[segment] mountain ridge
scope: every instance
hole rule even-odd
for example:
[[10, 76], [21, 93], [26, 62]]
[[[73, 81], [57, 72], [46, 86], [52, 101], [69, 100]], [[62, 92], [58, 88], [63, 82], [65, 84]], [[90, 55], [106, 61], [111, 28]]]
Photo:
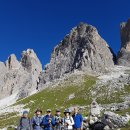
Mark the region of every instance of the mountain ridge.
[[[41, 65], [40, 61], [35, 53], [33, 49], [26, 49], [28, 50], [22, 52], [20, 61], [18, 61], [16, 56], [14, 55], [16, 54], [11, 54], [6, 62], [1, 62], [1, 72], [4, 74], [0, 76], [1, 80], [1, 83], [4, 87], [1, 86], [3, 95], [1, 98], [16, 93], [17, 89], [19, 91], [18, 94], [17, 98], [22, 98], [28, 96], [33, 92], [39, 91], [40, 90], [45, 87], [46, 83], [51, 82], [54, 80], [57, 80], [63, 77], [68, 74], [74, 73], [78, 71], [81, 71], [94, 74], [96, 75], [101, 74], [106, 72], [110, 69], [108, 68], [113, 68], [116, 64], [117, 60], [119, 61], [111, 48], [107, 43], [98, 33], [98, 31], [94, 26], [80, 22], [78, 25], [71, 29], [70, 33], [66, 35], [60, 43], [54, 47], [52, 54], [51, 53], [50, 63], [46, 64], [44, 68], [42, 68], [42, 63]], [[19, 77], [21, 76], [21, 80], [19, 84], [20, 88], [19, 86], [18, 88], [17, 81], [14, 79]], [[3, 91], [7, 91], [9, 88], [9, 90], [5, 95]], [[21, 85], [21, 84], [23, 84], [23, 89]], [[14, 77], [12, 78], [10, 80], [10, 77]]]
[[[16, 121], [20, 113], [23, 109], [27, 109], [33, 115], [34, 110], [38, 107], [40, 107], [44, 110], [51, 107], [54, 112], [54, 108], [60, 107], [62, 110], [68, 107], [79, 106], [86, 115], [87, 110], [89, 113], [89, 106], [93, 99], [97, 100], [100, 106], [101, 111], [104, 112], [104, 111], [111, 116], [115, 123], [118, 127], [123, 127], [128, 125], [130, 117], [128, 114], [125, 116], [114, 114], [117, 113], [121, 113], [130, 112], [130, 69], [128, 61], [128, 65], [122, 64], [121, 60], [125, 61], [127, 58], [122, 55], [122, 57], [116, 57], [112, 50], [104, 39], [99, 35], [97, 30], [94, 26], [84, 23], [80, 23], [69, 32], [63, 39], [54, 49], [51, 55], [50, 62], [43, 69], [41, 63], [36, 54], [32, 49], [28, 49], [22, 52], [21, 59], [19, 62], [14, 54], [10, 55], [6, 62], [0, 62], [0, 86], [1, 90], [0, 101], [0, 128], [7, 127], [16, 125]], [[127, 37], [129, 42], [129, 29], [126, 28], [124, 23], [123, 29], [125, 27], [123, 33]], [[123, 50], [121, 48], [126, 49], [122, 44], [119, 53]], [[4, 121], [8, 119], [8, 123]], [[127, 46], [127, 41], [124, 45]], [[61, 99], [61, 95], [63, 96]]]
[[63, 76], [64, 74], [73, 72], [77, 69], [83, 71], [97, 72], [101, 72], [105, 71], [105, 67], [110, 67], [114, 66], [114, 62], [116, 62], [112, 60], [115, 59], [114, 56], [112, 49], [110, 51], [108, 44], [104, 41], [106, 40], [102, 39], [97, 30], [94, 26], [82, 23], [80, 23], [80, 24], [73, 28], [72, 29], [69, 34], [66, 35], [63, 39], [54, 49], [51, 55], [50, 63], [49, 63], [45, 66], [43, 74], [43, 78], [41, 79], [42, 83], [45, 83], [51, 80], [57, 79]]

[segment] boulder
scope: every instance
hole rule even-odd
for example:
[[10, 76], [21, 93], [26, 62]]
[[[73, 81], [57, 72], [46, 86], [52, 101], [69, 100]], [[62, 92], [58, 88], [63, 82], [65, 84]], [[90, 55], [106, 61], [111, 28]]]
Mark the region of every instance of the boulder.
[[91, 115], [96, 115], [96, 116], [100, 115], [100, 107], [96, 101], [94, 99], [91, 104], [91, 108], [90, 111]]
[[114, 112], [107, 111], [103, 114], [110, 116], [109, 117], [114, 124], [115, 125], [117, 125], [119, 127], [123, 127], [127, 125], [130, 119], [130, 115], [126, 114], [127, 115], [121, 116], [119, 115], [114, 113]]

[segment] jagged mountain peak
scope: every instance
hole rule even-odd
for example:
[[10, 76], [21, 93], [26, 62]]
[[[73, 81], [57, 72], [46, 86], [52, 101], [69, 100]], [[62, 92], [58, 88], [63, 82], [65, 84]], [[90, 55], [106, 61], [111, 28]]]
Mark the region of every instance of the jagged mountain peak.
[[17, 58], [15, 54], [11, 54], [8, 58], [8, 59], [5, 64], [7, 65], [5, 66], [9, 69], [19, 69], [20, 65], [19, 60], [18, 62]]
[[31, 71], [34, 69], [37, 70], [41, 69], [39, 70], [42, 71], [42, 63], [41, 65], [40, 61], [37, 56], [33, 49], [27, 49], [27, 50], [22, 52], [21, 57], [21, 64], [26, 70], [30, 72]]
[[36, 54], [33, 49], [27, 49], [27, 50], [22, 52], [21, 59], [22, 60], [18, 61], [16, 56], [14, 55], [16, 54], [11, 54], [8, 58], [8, 59], [5, 63], [5, 64], [1, 62], [0, 67], [0, 73], [2, 73], [0, 76], [0, 93], [1, 91], [0, 99], [14, 94], [18, 96], [15, 98], [20, 98], [25, 97], [29, 95], [34, 91], [37, 89], [37, 85], [39, 81], [39, 76], [42, 71], [42, 65]]
[[26, 49], [28, 50], [24, 50], [22, 53], [22, 55], [26, 54], [31, 56], [36, 55], [36, 54], [33, 49]]
[[91, 25], [86, 24], [82, 22], [75, 27], [71, 29], [70, 33], [66, 35], [62, 41], [55, 47], [51, 55], [51, 59], [49, 64], [46, 65], [44, 70], [43, 77], [41, 80], [42, 81], [45, 83], [52, 80], [57, 79], [65, 75], [66, 74], [75, 72], [75, 70], [93, 72], [103, 72], [107, 68], [114, 66], [113, 55], [111, 52], [112, 52], [109, 48], [108, 44], [105, 41], [98, 33], [97, 29]]
[[93, 26], [83, 22], [80, 22], [78, 25], [71, 29], [70, 33], [65, 36], [67, 37], [68, 36], [75, 35], [76, 32], [78, 36], [82, 36], [86, 33], [89, 34], [94, 33], [98, 33], [97, 29]]
[[[81, 21], [78, 25], [71, 29], [70, 33], [66, 35], [54, 49], [54, 51], [57, 47], [62, 46], [69, 44], [70, 44], [71, 41], [72, 42], [73, 38], [74, 40], [75, 38], [81, 40], [79, 39], [85, 38], [83, 39], [87, 38], [89, 41], [89, 39], [93, 39], [97, 40], [100, 39], [101, 38], [99, 34], [97, 29], [95, 29], [97, 28], [89, 24], [82, 22]], [[108, 47], [110, 46], [104, 41], [104, 42], [101, 43], [104, 44]], [[67, 38], [69, 41], [70, 39], [70, 42], [68, 42], [66, 42]], [[98, 39], [96, 39], [97, 37]], [[104, 40], [103, 38], [102, 40]]]
[[121, 23], [120, 27], [120, 31], [121, 43], [120, 51], [118, 53], [118, 65], [129, 66], [130, 66], [130, 18], [126, 21], [128, 22], [125, 22]]

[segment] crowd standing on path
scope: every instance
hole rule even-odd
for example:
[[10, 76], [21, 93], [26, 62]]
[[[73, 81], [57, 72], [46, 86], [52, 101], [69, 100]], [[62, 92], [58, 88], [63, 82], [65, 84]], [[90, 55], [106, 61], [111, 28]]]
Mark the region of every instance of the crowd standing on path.
[[77, 108], [76, 106], [73, 110], [73, 115], [69, 108], [64, 111], [64, 115], [65, 116], [61, 117], [61, 112], [58, 108], [56, 111], [55, 115], [53, 116], [51, 113], [51, 109], [47, 109], [46, 114], [47, 115], [42, 115], [42, 110], [38, 109], [35, 111], [35, 115], [31, 120], [28, 116], [28, 111], [24, 111], [22, 116], [19, 121], [19, 123], [17, 129], [18, 130], [110, 130], [114, 128], [114, 126], [109, 119], [109, 116], [107, 115], [105, 115], [103, 119], [99, 119], [101, 118], [94, 115], [90, 115], [85, 118], [83, 118], [82, 114], [79, 113]]

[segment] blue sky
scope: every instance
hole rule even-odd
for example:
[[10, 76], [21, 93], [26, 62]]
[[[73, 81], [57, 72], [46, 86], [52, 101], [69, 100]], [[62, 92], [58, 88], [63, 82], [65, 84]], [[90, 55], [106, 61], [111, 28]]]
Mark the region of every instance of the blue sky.
[[101, 36], [104, 38], [114, 51], [116, 54], [120, 47], [120, 33], [119, 26], [121, 22], [126, 21], [130, 16], [130, 0], [0, 0], [0, 61], [5, 61], [10, 54], [15, 53], [19, 60], [22, 51], [28, 48], [32, 48], [37, 54], [43, 65], [50, 61], [50, 55], [55, 45], [59, 43], [67, 33], [69, 33], [70, 29], [75, 26], [81, 21], [90, 24], [94, 25], [98, 30]]

